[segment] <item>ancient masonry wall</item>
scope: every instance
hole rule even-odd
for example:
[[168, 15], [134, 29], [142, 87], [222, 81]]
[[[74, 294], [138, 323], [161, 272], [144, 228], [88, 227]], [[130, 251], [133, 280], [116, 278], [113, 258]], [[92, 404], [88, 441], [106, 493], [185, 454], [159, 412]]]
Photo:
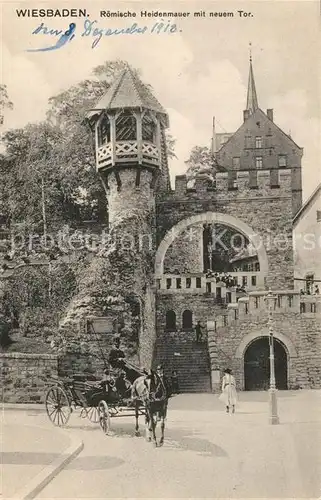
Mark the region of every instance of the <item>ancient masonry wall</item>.
[[2, 387], [2, 401], [5, 403], [40, 403], [44, 401], [46, 391], [52, 383], [50, 377], [57, 377], [58, 373], [58, 359], [56, 355], [42, 354], [6, 353], [1, 353], [0, 356]]
[[[287, 354], [288, 366], [288, 389], [321, 388], [321, 302], [320, 297], [314, 298], [314, 304], [308, 312], [300, 312], [299, 296], [294, 296], [294, 301], [291, 308], [284, 305], [288, 298], [285, 294], [282, 298], [284, 303], [274, 311], [272, 320], [274, 335], [284, 346]], [[230, 308], [225, 316], [218, 316], [208, 323], [208, 344], [211, 364], [212, 374], [229, 366], [234, 372], [239, 390], [244, 388], [244, 352], [251, 341], [257, 338], [269, 335], [267, 323], [268, 319], [267, 313], [260, 306], [256, 310], [252, 301], [255, 299], [255, 291], [250, 296], [250, 300], [241, 299], [236, 308]], [[214, 392], [219, 391], [219, 384], [214, 381], [212, 385]], [[260, 297], [261, 302], [264, 297]]]
[[[250, 171], [239, 171], [233, 188], [229, 187], [228, 173], [216, 173], [216, 188], [211, 187], [206, 179], [196, 179], [194, 189], [187, 189], [187, 180], [185, 175], [176, 177], [175, 190], [158, 200], [156, 210], [158, 244], [164, 238], [165, 234], [179, 222], [192, 216], [206, 212], [217, 212], [232, 216], [250, 226], [254, 234], [259, 235], [266, 250], [268, 261], [268, 274], [266, 278], [266, 285], [278, 289], [289, 289], [293, 287], [294, 270], [293, 261], [292, 228], [292, 204], [291, 169], [280, 169], [279, 174], [279, 184], [275, 186], [271, 185], [270, 170], [258, 171], [258, 183], [255, 189], [250, 186]], [[181, 246], [177, 245], [175, 255], [171, 255], [171, 262], [179, 261], [180, 257]]]
[[[121, 184], [120, 189], [114, 176], [110, 176], [108, 183], [109, 188], [108, 197], [110, 220], [111, 224], [121, 218], [122, 220], [120, 245], [126, 238], [135, 241], [135, 247], [140, 257], [139, 267], [133, 270], [133, 291], [140, 300], [141, 310], [141, 329], [139, 337], [140, 364], [146, 368], [150, 368], [152, 361], [155, 338], [155, 298], [153, 290], [154, 279], [153, 274], [153, 266], [156, 248], [155, 225], [155, 194], [152, 187], [153, 173], [143, 169], [140, 174], [139, 186], [136, 186], [137, 174], [136, 169], [127, 169], [119, 171], [119, 177]], [[131, 219], [134, 216], [138, 218], [138, 225], [133, 229]], [[138, 234], [133, 233], [138, 230]], [[128, 218], [128, 224], [125, 223]]]
[[[200, 224], [191, 226], [180, 234], [174, 240], [168, 249], [164, 261], [164, 273], [172, 273], [176, 274], [191, 273], [203, 273], [203, 226]], [[176, 237], [174, 233], [172, 237]]]

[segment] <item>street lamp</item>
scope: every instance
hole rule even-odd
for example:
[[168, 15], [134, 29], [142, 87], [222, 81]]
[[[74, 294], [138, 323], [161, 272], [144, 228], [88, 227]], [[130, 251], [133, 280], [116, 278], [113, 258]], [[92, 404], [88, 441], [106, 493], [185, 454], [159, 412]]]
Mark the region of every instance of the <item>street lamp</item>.
[[269, 400], [269, 423], [273, 425], [279, 424], [279, 420], [277, 406], [276, 384], [275, 377], [275, 371], [274, 348], [273, 323], [272, 321], [273, 313], [277, 297], [272, 292], [270, 288], [267, 295], [265, 298], [268, 308], [268, 319], [269, 337], [270, 359], [270, 377]]

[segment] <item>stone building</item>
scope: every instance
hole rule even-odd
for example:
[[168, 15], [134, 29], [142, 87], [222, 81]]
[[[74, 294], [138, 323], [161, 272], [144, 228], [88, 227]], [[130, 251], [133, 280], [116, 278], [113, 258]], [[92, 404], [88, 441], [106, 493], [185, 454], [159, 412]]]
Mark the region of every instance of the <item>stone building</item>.
[[[265, 297], [269, 288], [275, 293], [275, 302], [273, 314], [276, 382], [279, 389], [321, 387], [321, 295], [301, 295], [294, 281], [296, 276], [293, 242], [293, 226], [296, 232], [305, 217], [316, 217], [315, 198], [302, 207], [301, 161], [303, 150], [275, 124], [272, 108], [264, 112], [259, 106], [251, 60], [247, 99], [242, 122], [237, 132], [222, 135], [213, 140], [214, 147], [213, 176], [196, 176], [193, 187], [188, 187], [186, 175], [176, 176], [174, 190], [170, 185], [165, 132], [169, 122], [167, 113], [150, 91], [129, 68], [124, 71], [88, 115], [96, 146], [96, 168], [105, 189], [108, 202], [110, 233], [114, 238], [114, 247], [93, 259], [79, 294], [72, 302], [61, 325], [70, 336], [71, 323], [86, 319], [87, 314], [99, 316], [99, 307], [90, 310], [89, 284], [94, 290], [97, 305], [104, 299], [112, 311], [105, 327], [101, 317], [98, 334], [106, 350], [110, 344], [114, 331], [120, 331], [125, 345], [135, 326], [137, 351], [133, 360], [147, 367], [162, 361], [169, 376], [172, 370], [178, 371], [179, 384], [182, 391], [218, 391], [223, 368], [230, 367], [235, 374], [239, 389], [255, 390], [267, 388], [269, 380], [269, 338], [267, 305]], [[82, 361], [75, 355], [70, 365], [64, 361], [65, 370], [83, 370]], [[80, 327], [75, 333], [77, 343], [93, 340], [89, 333]], [[195, 326], [199, 321], [204, 332], [202, 342], [196, 343]], [[313, 273], [316, 278], [315, 261], [299, 275]], [[94, 357], [88, 358], [92, 366], [96, 363]], [[124, 311], [121, 329], [117, 326]]]
[[[146, 303], [146, 283], [140, 282], [143, 321], [139, 336], [140, 359], [144, 364], [163, 362], [167, 371], [177, 370], [182, 391], [206, 391], [218, 389], [219, 373], [228, 365], [233, 369], [240, 389], [258, 389], [267, 387], [269, 376], [267, 313], [265, 297], [268, 287], [275, 291], [275, 347], [277, 384], [279, 388], [320, 387], [320, 297], [301, 297], [294, 287], [293, 217], [300, 211], [302, 202], [301, 163], [303, 150], [275, 124], [272, 109], [263, 112], [259, 106], [251, 60], [247, 100], [242, 123], [236, 132], [219, 138], [214, 165], [215, 181], [197, 175], [193, 188], [188, 187], [186, 176], [176, 176], [174, 191], [170, 187], [165, 142], [165, 129], [168, 125], [167, 114], [151, 93], [130, 69], [126, 70], [88, 116], [95, 131], [97, 168], [106, 189], [111, 223], [117, 217], [139, 211], [143, 236], [150, 232], [153, 249], [149, 250], [155, 268], [148, 276], [149, 299]], [[204, 342], [196, 345], [194, 327], [199, 320], [203, 326]]]
[[307, 293], [312, 294], [321, 290], [321, 183], [318, 186], [294, 217], [293, 222], [294, 254], [295, 276], [295, 288], [303, 291]]

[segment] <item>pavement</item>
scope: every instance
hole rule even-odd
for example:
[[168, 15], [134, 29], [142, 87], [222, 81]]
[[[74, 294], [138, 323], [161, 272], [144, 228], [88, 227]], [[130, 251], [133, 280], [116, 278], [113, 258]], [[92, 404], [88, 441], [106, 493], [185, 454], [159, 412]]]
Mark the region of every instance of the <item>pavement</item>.
[[[170, 400], [165, 436], [165, 445], [161, 448], [155, 448], [142, 437], [134, 437], [134, 417], [111, 418], [113, 435], [105, 436], [97, 425], [79, 417], [79, 413], [73, 413], [63, 437], [47, 420], [47, 416], [34, 405], [31, 410], [26, 407], [19, 410], [12, 405], [3, 412], [4, 425], [3, 496], [7, 498], [33, 498], [16, 496], [18, 491], [22, 491], [25, 483], [58, 458], [60, 452], [64, 457], [72, 439], [84, 442], [84, 448], [73, 460], [66, 463], [36, 493], [36, 498], [47, 499], [164, 498], [259, 499], [309, 499], [320, 498], [321, 458], [321, 391], [283, 391], [278, 393], [278, 405], [280, 424], [273, 426], [268, 423], [268, 396], [266, 392], [240, 393], [237, 411], [234, 415], [227, 415], [216, 394], [182, 394]], [[142, 417], [141, 430], [143, 435], [144, 427]], [[30, 440], [22, 441], [27, 434]]]
[[4, 405], [1, 417], [1, 498], [33, 499], [45, 485], [71, 460], [82, 450], [83, 444], [80, 438], [50, 424], [43, 410], [43, 405]]

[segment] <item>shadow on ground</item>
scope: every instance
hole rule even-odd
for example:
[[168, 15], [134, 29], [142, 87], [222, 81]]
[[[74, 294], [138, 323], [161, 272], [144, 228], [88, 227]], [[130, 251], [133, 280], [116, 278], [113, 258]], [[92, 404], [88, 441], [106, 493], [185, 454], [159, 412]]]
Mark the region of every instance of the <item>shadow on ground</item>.
[[6, 464], [15, 465], [44, 465], [49, 464], [62, 455], [58, 453], [34, 452], [24, 452], [18, 451], [20, 452], [4, 452], [0, 453], [0, 459], [2, 465]]

